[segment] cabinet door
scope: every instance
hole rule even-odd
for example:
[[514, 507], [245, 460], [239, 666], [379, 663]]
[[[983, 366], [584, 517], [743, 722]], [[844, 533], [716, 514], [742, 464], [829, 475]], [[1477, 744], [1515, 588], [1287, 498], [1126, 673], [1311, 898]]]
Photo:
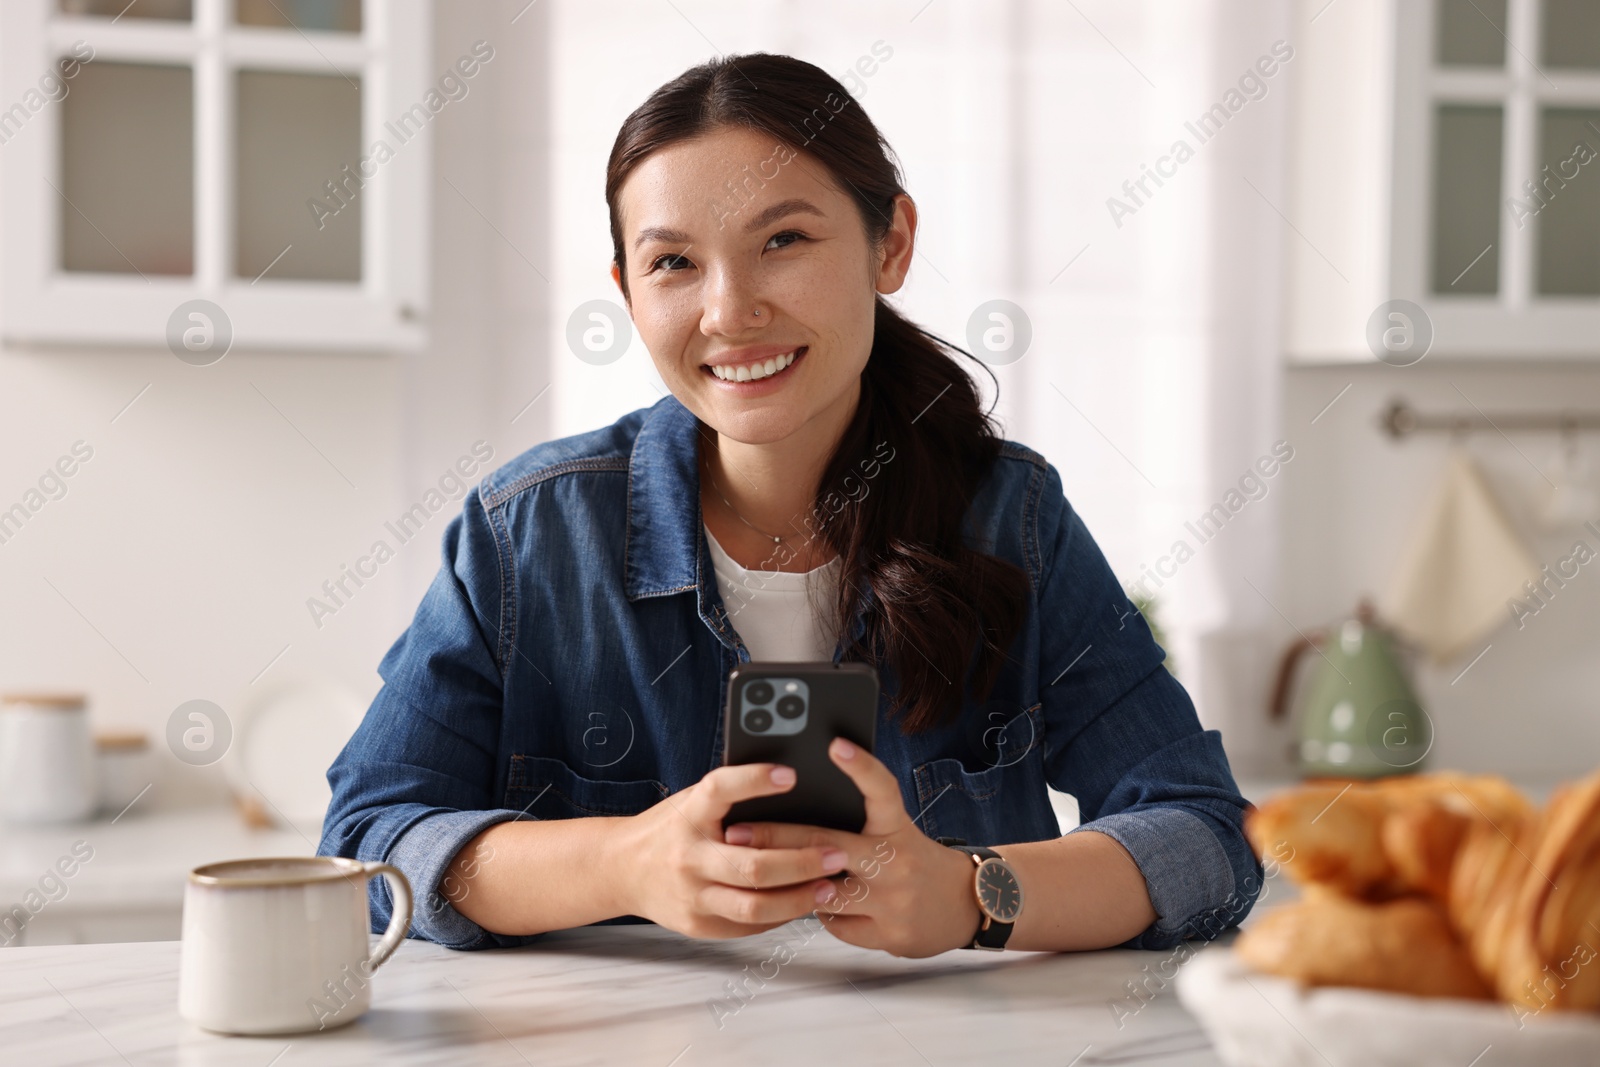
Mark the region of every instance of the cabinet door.
[[1437, 356], [1594, 357], [1600, 354], [1600, 5], [1588, 0], [1431, 0], [1396, 4], [1394, 162], [1391, 295], [1416, 300], [1432, 318]]
[[399, 349], [425, 342], [431, 121], [444, 102], [428, 73], [429, 0], [55, 0], [7, 0], [0, 10], [0, 164], [4, 169], [4, 333], [9, 342], [167, 345], [183, 308], [199, 300], [211, 326], [229, 331], [233, 348]]

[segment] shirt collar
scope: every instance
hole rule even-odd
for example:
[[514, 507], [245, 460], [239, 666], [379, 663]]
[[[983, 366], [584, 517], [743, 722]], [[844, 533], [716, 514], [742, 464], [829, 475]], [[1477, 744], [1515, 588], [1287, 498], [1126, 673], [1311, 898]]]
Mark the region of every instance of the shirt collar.
[[[710, 570], [710, 552], [701, 533], [698, 450], [701, 422], [670, 393], [648, 410], [634, 441], [629, 465], [628, 526], [625, 554], [625, 593], [629, 600], [698, 591], [701, 616], [721, 623], [720, 599], [710, 583], [702, 582], [702, 575]], [[860, 597], [852, 629], [855, 640], [864, 636], [866, 614], [876, 600], [870, 582], [862, 578], [859, 584]]]
[[625, 593], [630, 600], [693, 591], [699, 583], [698, 568], [702, 542], [698, 463], [699, 419], [673, 396], [668, 394], [648, 411], [633, 444], [629, 467], [628, 526], [625, 554]]

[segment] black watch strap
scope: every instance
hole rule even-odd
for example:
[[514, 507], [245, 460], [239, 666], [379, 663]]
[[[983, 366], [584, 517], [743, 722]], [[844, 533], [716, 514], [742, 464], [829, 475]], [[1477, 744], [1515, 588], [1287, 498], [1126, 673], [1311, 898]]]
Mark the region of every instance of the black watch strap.
[[[1003, 949], [1012, 931], [1014, 923], [1001, 923], [990, 918], [987, 914], [981, 913], [979, 925], [971, 942], [962, 948], [999, 950]], [[1000, 854], [989, 848], [958, 843], [960, 839], [953, 839], [949, 846], [973, 856], [975, 868], [987, 859], [1003, 860]]]

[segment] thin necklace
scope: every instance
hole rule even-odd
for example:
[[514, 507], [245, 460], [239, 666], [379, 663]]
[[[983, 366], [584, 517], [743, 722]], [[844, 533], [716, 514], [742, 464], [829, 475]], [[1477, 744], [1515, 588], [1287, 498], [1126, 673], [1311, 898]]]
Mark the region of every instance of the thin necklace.
[[748, 521], [731, 503], [725, 495], [710, 470], [709, 457], [705, 462], [706, 474], [719, 497], [731, 513], [745, 525], [763, 537], [773, 542], [776, 547], [783, 543], [784, 538], [767, 533]]

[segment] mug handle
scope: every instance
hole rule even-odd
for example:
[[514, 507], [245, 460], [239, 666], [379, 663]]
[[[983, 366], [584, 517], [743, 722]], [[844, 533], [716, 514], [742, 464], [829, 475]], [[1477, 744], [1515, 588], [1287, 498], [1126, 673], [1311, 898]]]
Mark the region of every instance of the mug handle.
[[362, 872], [368, 880], [380, 875], [387, 879], [394, 902], [391, 918], [387, 928], [366, 962], [367, 974], [372, 973], [390, 957], [404, 939], [409, 927], [413, 910], [413, 897], [410, 884], [404, 873], [391, 864], [383, 862], [366, 862], [362, 864]]

